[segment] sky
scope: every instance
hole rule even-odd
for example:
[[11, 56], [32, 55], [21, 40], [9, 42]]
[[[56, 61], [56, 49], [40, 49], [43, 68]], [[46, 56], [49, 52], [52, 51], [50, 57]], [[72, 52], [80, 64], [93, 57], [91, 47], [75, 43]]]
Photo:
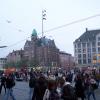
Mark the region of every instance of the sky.
[[[67, 25], [66, 24], [82, 19], [87, 18], [91, 16], [98, 15], [100, 15], [100, 0], [0, 0], [0, 46], [2, 46], [6, 45], [8, 47], [6, 48], [0, 48], [0, 57], [5, 57], [11, 52], [14, 50], [19, 50], [24, 47], [25, 41], [30, 40], [29, 36], [30, 38], [33, 29], [36, 29], [38, 34], [41, 38], [42, 34], [41, 35], [42, 30], [42, 10], [46, 10], [46, 20], [43, 21], [43, 26], [44, 34], [47, 38], [54, 39], [56, 45], [60, 50], [70, 54], [74, 55], [74, 49], [73, 42], [81, 35], [86, 31], [86, 28], [88, 28], [88, 30], [100, 29], [100, 16], [95, 17], [78, 23], [70, 24], [72, 25]], [[54, 30], [46, 32], [48, 30], [50, 30], [59, 26], [64, 26], [62, 25], [66, 25], [65, 27], [58, 28]]]

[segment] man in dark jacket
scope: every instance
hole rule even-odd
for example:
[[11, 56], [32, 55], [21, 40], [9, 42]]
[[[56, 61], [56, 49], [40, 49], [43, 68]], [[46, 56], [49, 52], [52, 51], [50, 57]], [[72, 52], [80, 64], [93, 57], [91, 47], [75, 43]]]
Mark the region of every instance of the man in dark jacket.
[[12, 100], [16, 100], [13, 93], [13, 87], [15, 86], [15, 82], [12, 74], [9, 74], [6, 79], [6, 85], [7, 91], [5, 95], [4, 100], [8, 100], [9, 98], [10, 95], [12, 98]]
[[34, 88], [36, 83], [36, 78], [34, 77], [30, 77], [29, 84], [29, 89], [30, 87], [29, 94], [29, 100], [33, 99], [32, 98], [32, 96], [34, 92]]
[[2, 87], [4, 87], [5, 91], [6, 94], [6, 85], [5, 87], [6, 78], [4, 74], [3, 74], [1, 78], [1, 82], [0, 89], [0, 93], [1, 95]]
[[85, 91], [82, 78], [83, 77], [79, 74], [78, 74], [75, 81], [75, 89], [76, 95], [78, 98], [82, 98], [80, 99], [83, 100], [85, 99], [85, 93], [84, 89]]
[[32, 100], [43, 100], [43, 98], [45, 91], [47, 88], [46, 79], [44, 77], [40, 76], [36, 83], [35, 87], [34, 88], [34, 92], [32, 98]]

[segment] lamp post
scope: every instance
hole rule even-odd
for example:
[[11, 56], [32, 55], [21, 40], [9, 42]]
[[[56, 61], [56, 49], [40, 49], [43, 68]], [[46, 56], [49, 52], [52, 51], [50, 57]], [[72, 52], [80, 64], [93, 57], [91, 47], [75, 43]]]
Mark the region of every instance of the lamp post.
[[42, 10], [42, 38], [44, 34], [43, 27], [43, 21], [46, 20], [46, 10]]
[[8, 46], [0, 46], [0, 48], [6, 48]]

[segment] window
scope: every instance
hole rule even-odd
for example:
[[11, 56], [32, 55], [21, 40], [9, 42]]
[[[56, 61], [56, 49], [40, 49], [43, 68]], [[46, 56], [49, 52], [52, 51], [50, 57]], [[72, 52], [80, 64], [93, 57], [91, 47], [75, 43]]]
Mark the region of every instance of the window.
[[92, 47], [95, 47], [96, 45], [96, 43], [94, 42], [92, 42]]
[[83, 54], [83, 59], [86, 59], [86, 54]]
[[97, 60], [97, 57], [95, 56], [93, 56], [93, 60]]
[[100, 60], [100, 56], [98, 56], [99, 61]]
[[89, 43], [87, 43], [87, 47], [91, 47], [91, 44]]
[[81, 43], [78, 43], [78, 48], [81, 48]]
[[83, 63], [84, 64], [86, 64], [86, 60], [84, 58]]
[[86, 48], [86, 43], [82, 43], [82, 47], [85, 48]]
[[81, 49], [78, 49], [78, 53], [81, 53]]
[[78, 54], [78, 58], [81, 58], [81, 54]]
[[82, 62], [79, 58], [78, 63], [78, 64], [82, 64]]
[[100, 42], [98, 42], [98, 46], [100, 46]]
[[96, 52], [96, 48], [92, 48], [92, 52]]
[[87, 48], [89, 49], [86, 51], [91, 52], [91, 48]]
[[89, 58], [91, 58], [91, 54], [89, 52], [88, 57]]
[[98, 52], [100, 52], [100, 47], [98, 47]]
[[83, 53], [86, 53], [86, 49], [83, 49]]
[[98, 41], [100, 41], [100, 37], [98, 37]]
[[75, 43], [74, 47], [75, 45], [75, 49], [77, 47]]
[[75, 53], [77, 53], [77, 49], [75, 49]]
[[91, 59], [88, 59], [88, 63], [91, 63]]

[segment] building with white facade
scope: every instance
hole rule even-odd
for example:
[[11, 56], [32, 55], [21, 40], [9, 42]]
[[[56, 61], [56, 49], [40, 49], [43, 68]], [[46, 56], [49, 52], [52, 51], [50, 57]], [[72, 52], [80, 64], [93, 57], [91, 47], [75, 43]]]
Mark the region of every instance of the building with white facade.
[[5, 58], [0, 58], [0, 69], [2, 69], [6, 63], [7, 59]]
[[77, 64], [84, 65], [84, 64], [87, 65], [91, 65], [98, 64], [96, 65], [100, 64], [100, 29], [98, 30], [88, 30], [86, 27], [86, 32], [83, 33], [79, 38], [74, 41], [74, 49], [75, 61]]

